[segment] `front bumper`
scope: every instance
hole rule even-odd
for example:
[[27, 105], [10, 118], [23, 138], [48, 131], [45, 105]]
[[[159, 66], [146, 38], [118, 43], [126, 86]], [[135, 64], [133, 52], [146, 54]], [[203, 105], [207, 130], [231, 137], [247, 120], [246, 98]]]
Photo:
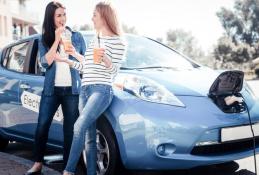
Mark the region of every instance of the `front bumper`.
[[[220, 144], [220, 134], [221, 128], [244, 125], [250, 124], [246, 113], [236, 114], [225, 114], [212, 103], [209, 98], [203, 97], [186, 97], [179, 97], [182, 102], [186, 105], [186, 108], [175, 107], [167, 105], [161, 105], [153, 103], [149, 103], [144, 101], [138, 101], [121, 114], [117, 119], [120, 127], [115, 134], [121, 138], [118, 142], [124, 166], [129, 169], [184, 169], [204, 165], [215, 164], [244, 158], [252, 155], [251, 141], [228, 144]], [[164, 145], [169, 150], [164, 154], [159, 154], [159, 145]], [[259, 114], [251, 112], [251, 117], [253, 122], [259, 122]], [[215, 144], [205, 146], [198, 146], [196, 143], [210, 141]], [[234, 151], [230, 149], [236, 144]], [[241, 147], [245, 145], [245, 149]]]

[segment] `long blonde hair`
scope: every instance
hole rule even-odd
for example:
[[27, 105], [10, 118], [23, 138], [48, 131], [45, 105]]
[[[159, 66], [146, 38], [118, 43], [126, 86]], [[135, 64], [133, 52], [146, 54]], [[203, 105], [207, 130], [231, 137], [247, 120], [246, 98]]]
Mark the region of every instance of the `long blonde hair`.
[[107, 26], [110, 30], [110, 31], [116, 35], [121, 35], [121, 29], [119, 21], [117, 15], [117, 13], [113, 6], [108, 2], [99, 2], [95, 7], [96, 11], [98, 11], [102, 19], [103, 19]]

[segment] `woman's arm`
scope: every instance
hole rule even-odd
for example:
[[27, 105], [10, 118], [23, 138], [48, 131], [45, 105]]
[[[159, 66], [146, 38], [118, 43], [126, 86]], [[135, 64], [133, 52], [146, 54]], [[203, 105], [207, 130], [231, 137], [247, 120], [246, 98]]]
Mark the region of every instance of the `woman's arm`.
[[77, 52], [75, 52], [71, 55], [74, 57], [81, 63], [83, 62], [84, 56]]
[[55, 40], [48, 52], [46, 53], [45, 58], [49, 66], [50, 65], [53, 63], [53, 62], [56, 56], [57, 49], [61, 39], [61, 34], [65, 29], [64, 27], [60, 27], [56, 29], [55, 32]]
[[68, 46], [68, 50], [66, 50], [66, 53], [77, 59], [81, 64], [84, 58], [83, 54], [84, 56], [86, 49], [86, 47], [85, 42], [82, 35], [81, 36], [81, 32], [80, 34], [79, 32], [75, 34], [76, 36], [77, 34], [80, 42], [80, 48], [78, 53], [73, 45]]
[[70, 45], [68, 48], [70, 49], [66, 50], [66, 53], [72, 56], [77, 59], [80, 63], [82, 63], [84, 59], [84, 56], [77, 52], [73, 45]]
[[67, 58], [69, 57], [62, 57], [58, 54], [56, 54], [55, 59], [54, 57], [55, 61], [61, 62], [65, 62], [66, 63], [71, 67], [77, 70], [82, 71], [83, 69], [83, 64], [84, 60], [83, 59], [81, 64], [81, 62], [74, 61]]
[[56, 51], [58, 47], [59, 43], [59, 41], [57, 40], [55, 40], [52, 46], [48, 52], [46, 53], [45, 58], [49, 66], [50, 65], [53, 63], [53, 62], [56, 56]]
[[106, 67], [112, 74], [116, 75], [118, 71], [119, 70], [126, 51], [126, 47], [124, 43], [122, 41], [118, 41], [120, 42], [116, 43], [116, 47], [112, 47], [114, 48], [110, 51], [112, 52], [108, 52], [103, 56], [102, 60], [104, 63]]

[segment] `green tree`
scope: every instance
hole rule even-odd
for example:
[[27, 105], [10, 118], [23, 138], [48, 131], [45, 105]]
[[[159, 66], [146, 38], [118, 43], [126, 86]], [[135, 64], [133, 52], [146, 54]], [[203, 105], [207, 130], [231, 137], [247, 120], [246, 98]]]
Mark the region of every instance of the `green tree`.
[[234, 9], [233, 11], [225, 8], [221, 8], [221, 9], [217, 14], [228, 36], [232, 38], [232, 39], [235, 44], [240, 43], [246, 43], [250, 45], [252, 45], [258, 42], [259, 38], [259, 25], [258, 21], [259, 17], [259, 1], [257, 0], [236, 0], [234, 5]]
[[215, 59], [219, 62], [222, 67], [228, 63], [231, 62], [239, 64], [246, 63], [253, 60], [259, 56], [259, 43], [258, 45], [259, 37], [259, 0], [235, 0], [233, 11], [225, 8], [221, 8], [217, 14], [222, 25], [225, 30], [225, 35], [219, 39], [217, 44], [214, 49], [214, 55]]

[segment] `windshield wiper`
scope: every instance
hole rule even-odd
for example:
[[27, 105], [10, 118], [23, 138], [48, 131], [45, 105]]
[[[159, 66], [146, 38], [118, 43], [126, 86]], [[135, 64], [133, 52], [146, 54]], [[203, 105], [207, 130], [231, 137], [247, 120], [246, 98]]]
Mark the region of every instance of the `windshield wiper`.
[[129, 67], [120, 67], [121, 70], [134, 70], [139, 69], [137, 68], [131, 67], [133, 68]]
[[178, 69], [174, 67], [162, 66], [151, 66], [147, 67], [143, 67], [138, 69], [174, 69], [172, 70]]
[[175, 67], [161, 66], [150, 66], [146, 67], [121, 67], [122, 70], [129, 70], [144, 69], [170, 69], [177, 70], [177, 68]]

